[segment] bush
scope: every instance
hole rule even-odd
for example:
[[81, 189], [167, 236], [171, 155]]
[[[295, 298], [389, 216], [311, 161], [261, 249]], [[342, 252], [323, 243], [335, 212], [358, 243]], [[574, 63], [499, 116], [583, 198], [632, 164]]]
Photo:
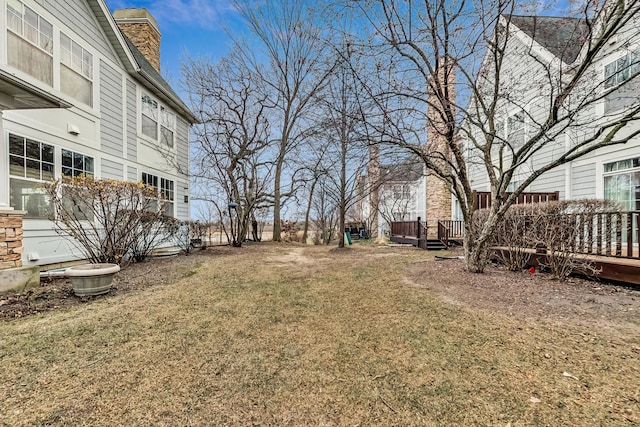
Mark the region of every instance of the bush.
[[46, 187], [52, 206], [51, 218], [58, 233], [71, 239], [87, 259], [93, 263], [114, 263], [119, 264], [129, 256], [137, 260], [144, 259], [151, 250], [167, 239], [166, 231], [167, 217], [163, 215], [166, 201], [158, 198], [157, 191], [138, 182], [128, 182], [112, 180], [101, 180], [88, 176], [79, 176], [74, 178], [64, 177], [49, 183]]
[[[612, 201], [596, 199], [585, 199], [581, 200], [570, 200], [524, 205], [515, 205], [510, 207], [495, 233], [491, 245], [503, 248], [503, 251], [495, 251], [497, 258], [511, 270], [516, 271], [526, 267], [532, 252], [526, 249], [536, 248], [546, 253], [546, 261], [542, 262], [541, 266], [549, 269], [554, 277], [564, 279], [572, 272], [578, 272], [590, 276], [595, 276], [600, 272], [594, 268], [594, 263], [577, 253], [577, 247], [593, 247], [593, 229], [589, 233], [589, 227], [593, 227], [594, 217], [598, 214], [619, 211], [620, 207]], [[474, 215], [474, 221], [482, 222], [488, 211], [481, 210]]]

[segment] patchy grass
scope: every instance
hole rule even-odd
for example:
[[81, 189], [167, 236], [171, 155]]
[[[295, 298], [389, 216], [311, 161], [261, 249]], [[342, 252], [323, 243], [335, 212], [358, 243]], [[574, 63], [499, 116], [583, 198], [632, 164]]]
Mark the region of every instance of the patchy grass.
[[574, 426], [613, 425], [629, 426], [640, 424], [639, 358], [640, 334], [604, 334], [588, 326], [529, 320], [445, 302], [426, 288], [407, 285], [404, 276], [408, 266], [427, 257], [424, 251], [357, 246], [345, 250], [272, 244], [239, 248], [232, 256], [213, 257], [172, 284], [148, 288], [83, 305], [0, 324], [0, 424], [12, 425], [303, 425], [569, 425]]

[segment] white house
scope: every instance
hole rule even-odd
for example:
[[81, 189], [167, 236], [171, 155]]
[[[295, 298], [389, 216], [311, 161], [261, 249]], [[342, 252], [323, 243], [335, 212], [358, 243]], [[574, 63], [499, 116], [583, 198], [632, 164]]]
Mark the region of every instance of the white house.
[[359, 177], [358, 194], [359, 202], [356, 206], [356, 212], [354, 216], [360, 220], [365, 221], [371, 235], [376, 236], [389, 235], [391, 221], [416, 221], [419, 217], [422, 221], [426, 221], [427, 176], [423, 161], [415, 156], [413, 156], [398, 163], [370, 167], [365, 175]]
[[48, 218], [48, 201], [42, 188], [44, 182], [63, 175], [91, 174], [95, 177], [144, 182], [172, 201], [166, 213], [182, 219], [189, 219], [189, 129], [196, 119], [159, 72], [160, 33], [156, 21], [145, 9], [128, 9], [117, 11], [112, 16], [103, 0], [0, 0], [0, 150], [0, 210], [25, 210], [22, 265], [46, 265], [77, 259], [80, 255], [72, 244], [58, 236]]
[[[506, 94], [495, 118], [497, 137], [503, 141], [502, 161], [510, 168], [509, 150], [519, 150], [527, 137], [537, 133], [549, 112], [548, 92], [555, 89], [548, 82], [570, 75], [572, 66], [581, 61], [588, 47], [587, 22], [581, 19], [533, 16], [510, 16], [508, 22], [510, 35], [501, 76]], [[590, 100], [590, 105], [582, 110], [570, 125], [558, 132], [554, 138], [543, 145], [518, 166], [508, 189], [516, 189], [529, 176], [549, 162], [558, 158], [592, 135], [599, 126], [639, 106], [640, 36], [640, 14], [635, 14], [625, 26], [617, 32], [591, 66], [577, 93], [584, 95], [581, 100]], [[640, 137], [634, 136], [627, 143], [600, 148], [580, 158], [545, 172], [524, 190], [530, 192], [548, 192], [559, 191], [561, 199], [604, 198], [619, 202], [625, 210], [640, 210]], [[473, 189], [480, 191], [491, 191], [487, 173], [478, 153], [467, 140], [467, 156]], [[640, 129], [640, 123], [629, 124], [623, 133], [627, 135]], [[481, 135], [482, 131], [473, 125], [469, 127], [471, 134]], [[600, 17], [590, 22], [592, 28], [598, 29]], [[495, 144], [494, 159], [498, 157], [500, 144]], [[500, 25], [505, 26], [507, 21], [504, 16]]]

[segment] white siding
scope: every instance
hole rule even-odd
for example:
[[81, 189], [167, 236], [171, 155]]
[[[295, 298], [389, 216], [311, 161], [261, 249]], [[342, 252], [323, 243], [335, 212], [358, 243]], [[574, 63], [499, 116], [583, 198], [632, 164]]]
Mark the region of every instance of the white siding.
[[140, 177], [138, 176], [138, 172], [136, 168], [131, 166], [128, 166], [127, 169], [127, 180], [136, 182], [139, 181], [140, 181]]
[[573, 166], [571, 174], [571, 198], [592, 198], [596, 197], [595, 191], [596, 183], [596, 170], [595, 163], [591, 163], [579, 166]]
[[101, 166], [101, 171], [100, 178], [106, 179], [110, 179], [123, 180], [124, 178], [123, 173], [124, 169], [122, 164], [106, 159], [102, 159]]
[[128, 160], [137, 161], [137, 107], [136, 86], [134, 82], [130, 80], [127, 80], [126, 85], [126, 90], [127, 126], [126, 132], [127, 150], [127, 154]]

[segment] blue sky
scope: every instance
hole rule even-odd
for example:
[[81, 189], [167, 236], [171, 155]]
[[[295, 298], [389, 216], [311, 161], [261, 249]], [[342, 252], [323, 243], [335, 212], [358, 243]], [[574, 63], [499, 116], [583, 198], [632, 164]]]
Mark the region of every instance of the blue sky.
[[168, 79], [171, 85], [179, 91], [180, 87], [179, 83], [181, 79], [180, 68], [185, 55], [189, 55], [193, 57], [206, 56], [215, 61], [226, 53], [230, 41], [224, 30], [225, 27], [236, 27], [240, 25], [231, 0], [106, 0], [107, 5], [111, 11], [124, 8], [146, 8], [154, 17], [158, 23], [162, 35], [161, 44], [161, 67], [163, 76]]

